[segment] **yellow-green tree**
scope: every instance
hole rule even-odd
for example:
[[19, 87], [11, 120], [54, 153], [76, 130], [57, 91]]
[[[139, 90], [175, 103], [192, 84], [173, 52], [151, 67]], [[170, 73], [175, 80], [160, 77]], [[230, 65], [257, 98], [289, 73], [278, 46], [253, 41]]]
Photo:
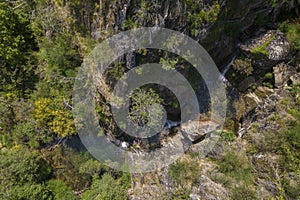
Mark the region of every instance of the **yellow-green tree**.
[[76, 131], [72, 114], [64, 105], [64, 100], [61, 98], [52, 99], [48, 98], [40, 98], [35, 101], [34, 104], [35, 107], [33, 115], [37, 122], [38, 123], [42, 126], [48, 127], [49, 130], [61, 137], [64, 137], [76, 134]]

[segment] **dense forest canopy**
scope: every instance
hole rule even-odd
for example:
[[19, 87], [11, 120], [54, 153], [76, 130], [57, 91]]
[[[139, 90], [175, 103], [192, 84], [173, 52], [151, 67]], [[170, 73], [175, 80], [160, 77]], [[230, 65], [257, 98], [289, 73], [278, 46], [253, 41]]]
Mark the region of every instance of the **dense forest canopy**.
[[[286, 76], [291, 77], [300, 72], [300, 35], [299, 0], [242, 1], [230, 0], [219, 1], [187, 0], [172, 1], [162, 0], [151, 1], [143, 0], [19, 0], [13, 1], [5, 0], [0, 2], [0, 195], [0, 199], [144, 199], [192, 199], [214, 195], [222, 199], [300, 199], [300, 83], [292, 80], [286, 82], [287, 87], [280, 89], [273, 67], [281, 63], [287, 64]], [[221, 72], [228, 63], [231, 57], [235, 57], [226, 77], [230, 81], [228, 113], [219, 145], [222, 151], [218, 153], [218, 147], [206, 158], [199, 158], [195, 152], [187, 152], [184, 158], [179, 160], [164, 171], [146, 175], [130, 174], [112, 169], [94, 159], [80, 142], [72, 114], [72, 95], [75, 78], [85, 56], [89, 54], [95, 46], [107, 38], [121, 31], [144, 26], [159, 26], [179, 31], [191, 37], [204, 46], [214, 59]], [[183, 59], [170, 53], [148, 49], [140, 49], [113, 62], [106, 74], [106, 83], [111, 89], [123, 74], [138, 65], [149, 62], [161, 63], [165, 70], [173, 69], [185, 74], [194, 74], [192, 67]], [[175, 96], [166, 88], [147, 85], [135, 91], [131, 98], [130, 117], [139, 124], [147, 124], [149, 117], [146, 109], [148, 105], [161, 104], [165, 106], [170, 120], [180, 121], [180, 106]], [[103, 95], [98, 94], [96, 109], [98, 121], [107, 136], [117, 143], [125, 139], [131, 151], [150, 151], [161, 146], [162, 141], [137, 140], [123, 133], [113, 120], [110, 106]], [[282, 60], [264, 62], [265, 58], [270, 56], [268, 48], [278, 36], [271, 36], [263, 43], [249, 50], [238, 49], [242, 44], [270, 30], [280, 32], [278, 38], [283, 35], [290, 47], [288, 54]], [[260, 107], [265, 101], [267, 106], [273, 102], [267, 99], [275, 93], [280, 97], [273, 111]], [[198, 85], [198, 75], [187, 77], [195, 91], [203, 91]], [[209, 191], [200, 183], [204, 176], [211, 187], [222, 188], [217, 191]], [[239, 129], [247, 123], [250, 117], [252, 122], [243, 137], [239, 137]], [[269, 121], [263, 126], [259, 120], [264, 111], [270, 115], [263, 118]], [[209, 176], [203, 163], [209, 163]], [[265, 159], [255, 161], [260, 154]], [[234, 94], [230, 91], [238, 91], [239, 98]], [[208, 111], [205, 101], [203, 110]], [[160, 120], [159, 112], [154, 118]], [[171, 130], [176, 133], [176, 127]]]

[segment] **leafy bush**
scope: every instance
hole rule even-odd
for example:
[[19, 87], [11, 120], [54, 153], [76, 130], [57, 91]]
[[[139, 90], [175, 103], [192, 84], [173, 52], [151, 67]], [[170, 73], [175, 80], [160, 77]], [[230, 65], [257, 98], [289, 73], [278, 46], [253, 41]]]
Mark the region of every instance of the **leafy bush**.
[[81, 195], [81, 199], [84, 200], [88, 200], [92, 199], [97, 200], [127, 200], [127, 190], [129, 189], [130, 185], [130, 178], [128, 174], [125, 174], [120, 178], [116, 180], [109, 174], [104, 174], [101, 178], [101, 179], [96, 178], [98, 177], [94, 177], [92, 187]]
[[73, 200], [77, 199], [73, 192], [71, 188], [64, 183], [63, 181], [59, 180], [51, 180], [47, 182], [47, 188], [51, 191], [53, 196], [53, 200]]
[[221, 136], [225, 141], [229, 141], [229, 142], [234, 140], [236, 137], [235, 133], [231, 131], [222, 131]]
[[244, 74], [248, 76], [252, 74], [253, 70], [254, 70], [251, 63], [251, 59], [247, 58], [243, 59], [236, 59], [233, 63], [233, 68], [237, 71], [242, 74]]
[[18, 90], [24, 92], [29, 88], [33, 89], [36, 78], [36, 76], [34, 72], [35, 68], [34, 66], [30, 64], [34, 59], [32, 55], [32, 51], [36, 48], [36, 44], [31, 31], [28, 18], [24, 12], [16, 10], [11, 6], [10, 7], [9, 1], [5, 2], [1, 1], [0, 4], [0, 55], [1, 64], [0, 75], [0, 80], [1, 90], [7, 91]]
[[50, 196], [49, 192], [42, 183], [50, 176], [51, 169], [46, 162], [42, 157], [37, 151], [31, 152], [27, 148], [20, 146], [16, 146], [9, 150], [2, 150], [0, 153], [0, 199], [46, 199]]
[[59, 98], [53, 100], [49, 98], [41, 98], [37, 100], [36, 100], [34, 104], [35, 106], [34, 114], [33, 115], [36, 120], [41, 126], [45, 128], [49, 128], [49, 130], [58, 135], [61, 137], [65, 137], [71, 135], [76, 134], [76, 129], [75, 127], [73, 118], [72, 113], [63, 106], [63, 99]]
[[70, 148], [64, 147], [59, 147], [55, 148], [51, 151], [44, 151], [43, 153], [46, 159], [54, 170], [53, 173], [54, 178], [58, 179], [64, 182], [73, 189], [76, 190], [81, 190], [89, 185], [91, 180], [91, 176], [88, 174], [81, 173], [80, 168], [83, 164], [87, 162], [90, 158], [89, 154], [85, 153], [78, 152]]
[[37, 130], [34, 122], [22, 122], [15, 125], [13, 130], [12, 135], [14, 141], [20, 144], [26, 144], [33, 148], [38, 148], [43, 144], [50, 142], [52, 139], [46, 132]]
[[189, 191], [185, 189], [178, 189], [173, 192], [172, 193], [170, 197], [171, 200], [188, 200], [190, 196], [189, 195]]

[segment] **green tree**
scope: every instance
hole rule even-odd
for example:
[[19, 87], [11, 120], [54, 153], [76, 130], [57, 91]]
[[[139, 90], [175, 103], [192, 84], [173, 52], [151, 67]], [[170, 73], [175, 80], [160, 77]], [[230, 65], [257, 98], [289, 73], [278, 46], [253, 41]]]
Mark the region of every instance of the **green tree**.
[[162, 102], [163, 101], [160, 97], [153, 89], [149, 89], [148, 91], [145, 89], [136, 89], [131, 95], [131, 100], [130, 117], [133, 121], [134, 122], [140, 126], [144, 126], [147, 125], [151, 127], [157, 126], [162, 120], [163, 116], [163, 109], [159, 106]]
[[82, 194], [81, 198], [84, 200], [88, 200], [92, 199], [97, 200], [126, 200], [128, 199], [127, 194], [127, 190], [129, 189], [130, 185], [130, 176], [127, 174], [125, 174], [120, 178], [116, 180], [109, 174], [104, 174], [100, 180], [96, 177], [94, 177], [92, 187], [84, 193]]
[[52, 192], [53, 196], [53, 200], [73, 200], [77, 199], [71, 188], [64, 183], [64, 182], [60, 180], [56, 180], [54, 179], [47, 182], [47, 188]]
[[38, 196], [42, 195], [39, 197], [48, 196], [48, 192], [43, 185], [44, 181], [50, 176], [51, 169], [41, 155], [36, 151], [30, 151], [26, 148], [21, 146], [15, 146], [14, 148], [7, 150], [2, 150], [0, 153], [0, 195], [1, 199], [33, 199]]
[[34, 72], [35, 68], [29, 61], [33, 61], [32, 52], [36, 48], [36, 44], [30, 28], [30, 22], [26, 19], [26, 15], [20, 11], [18, 11], [10, 6], [8, 2], [2, 2], [0, 5], [0, 64], [1, 67], [0, 72], [0, 91], [6, 91], [17, 90], [23, 92], [29, 89], [33, 89], [36, 78]]

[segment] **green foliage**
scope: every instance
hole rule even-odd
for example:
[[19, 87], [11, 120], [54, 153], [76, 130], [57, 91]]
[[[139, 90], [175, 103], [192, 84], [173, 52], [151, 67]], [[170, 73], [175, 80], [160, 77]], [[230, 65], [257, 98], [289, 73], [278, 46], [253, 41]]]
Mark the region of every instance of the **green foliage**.
[[[29, 184], [27, 183], [23, 185], [15, 185], [11, 187], [10, 188], [7, 192], [8, 193], [4, 194], [2, 199], [6, 199], [8, 200], [15, 199], [34, 200], [39, 199], [44, 200], [48, 200], [53, 198], [51, 191], [50, 192], [44, 184]], [[0, 196], [1, 198], [1, 193]]]
[[243, 59], [236, 59], [233, 63], [233, 68], [239, 72], [239, 73], [244, 74], [248, 76], [252, 74], [253, 70], [254, 70], [252, 66], [251, 59], [247, 58]]
[[73, 192], [71, 188], [64, 183], [65, 182], [58, 180], [56, 180], [52, 179], [54, 180], [49, 180], [47, 183], [47, 189], [51, 192], [53, 196], [53, 200], [75, 200], [77, 199]]
[[91, 160], [86, 161], [85, 163], [81, 164], [79, 168], [79, 172], [83, 174], [87, 174], [92, 177], [93, 176], [98, 175], [103, 167], [101, 163], [99, 161], [90, 159]]
[[295, 50], [299, 51], [300, 49], [300, 27], [299, 20], [291, 21], [287, 20], [279, 24], [279, 26], [280, 30], [284, 32], [287, 37], [289, 41], [292, 45]]
[[128, 199], [127, 194], [127, 190], [129, 189], [130, 185], [130, 179], [128, 174], [124, 174], [121, 178], [117, 179], [115, 179], [109, 174], [104, 174], [101, 178], [101, 179], [94, 177], [92, 187], [84, 193], [81, 195], [81, 199], [84, 200], [88, 200], [92, 199], [97, 200], [126, 200]]
[[130, 18], [129, 18], [125, 20], [124, 24], [124, 28], [131, 29], [137, 28], [138, 26], [138, 25], [134, 19]]
[[243, 181], [247, 183], [251, 183], [253, 182], [253, 178], [251, 174], [252, 170], [252, 168], [246, 156], [241, 154], [240, 152], [231, 151], [227, 151], [222, 158], [219, 163], [220, 168], [219, 171], [229, 176], [234, 178], [239, 181]]
[[160, 58], [160, 64], [162, 64], [162, 68], [166, 70], [175, 69], [177, 62], [178, 64], [178, 60], [177, 58], [172, 60], [170, 59], [168, 59]]
[[175, 181], [175, 182], [181, 186], [183, 186], [187, 187], [197, 183], [200, 179], [201, 173], [201, 168], [198, 163], [198, 162], [191, 160], [180, 160], [175, 163], [171, 165], [170, 166], [169, 170], [169, 174]]
[[282, 181], [283, 187], [284, 192], [292, 199], [299, 199], [300, 197], [300, 173], [293, 175], [293, 179], [288, 175], [285, 177], [284, 177]]
[[28, 89], [32, 89], [34, 83], [36, 79], [34, 72], [34, 67], [29, 63], [29, 59], [34, 59], [31, 55], [33, 49], [35, 48], [36, 44], [32, 35], [32, 32], [29, 26], [29, 20], [24, 17], [24, 13], [18, 12], [10, 6], [8, 2], [0, 2], [0, 67], [1, 65], [0, 74], [0, 84], [1, 86], [0, 91], [5, 91], [18, 90], [22, 92], [27, 92]]
[[234, 141], [234, 140], [236, 137], [235, 133], [231, 131], [222, 131], [221, 136], [225, 141], [230, 141], [228, 142]]
[[271, 73], [266, 73], [264, 77], [264, 78], [269, 80], [273, 79], [273, 74]]
[[34, 102], [35, 109], [33, 115], [37, 122], [38, 123], [46, 128], [49, 127], [50, 131], [62, 137], [70, 136], [71, 135], [76, 134], [76, 129], [74, 123], [73, 116], [72, 118], [72, 113], [63, 106], [63, 99], [58, 99], [58, 98], [53, 100], [49, 98], [40, 98]]
[[230, 195], [231, 197], [231, 199], [235, 199], [252, 200], [256, 200], [257, 198], [256, 191], [252, 188], [248, 186], [244, 185], [240, 186], [233, 188]]
[[114, 62], [113, 66], [112, 68], [108, 70], [108, 77], [112, 77], [113, 79], [118, 80], [122, 77], [125, 71], [125, 68], [122, 66], [123, 65], [117, 62]]
[[33, 199], [40, 195], [41, 199], [44, 196], [48, 196], [48, 193], [42, 184], [45, 180], [49, 177], [51, 170], [47, 163], [37, 151], [31, 152], [27, 148], [20, 146], [16, 146], [10, 150], [2, 150], [0, 153], [0, 192], [0, 198], [2, 195], [5, 200], [10, 196], [17, 196], [11, 199], [20, 199], [26, 196], [24, 199]]
[[201, 9], [201, 6], [198, 5], [203, 2], [198, 0], [194, 1], [190, 0], [187, 0], [184, 2], [187, 9], [187, 20], [189, 24], [191, 32], [192, 35], [196, 36], [198, 33], [199, 28], [205, 24], [210, 24], [216, 21], [218, 17], [220, 10], [220, 6], [218, 3], [218, 1], [215, 1], [213, 5], [207, 10]]
[[87, 174], [81, 173], [80, 167], [90, 159], [91, 159], [89, 155], [87, 153], [83, 153], [77, 152], [74, 150], [70, 148], [57, 147], [51, 151], [44, 151], [45, 158], [49, 163], [53, 169], [54, 169], [53, 174], [55, 178], [64, 182], [73, 189], [76, 190], [81, 190], [82, 188], [86, 188], [89, 184], [91, 177], [91, 176]]
[[143, 126], [148, 125], [146, 126], [154, 127], [158, 125], [162, 120], [163, 115], [163, 111], [160, 105], [162, 103], [162, 99], [159, 96], [153, 89], [149, 89], [148, 91], [144, 89], [137, 89], [130, 95], [131, 99], [131, 103], [130, 112], [129, 112], [131, 120], [137, 124], [135, 125]]
[[50, 173], [50, 169], [43, 158], [37, 151], [31, 152], [26, 148], [21, 146], [17, 146], [10, 150], [2, 151], [0, 155], [1, 157], [0, 165], [2, 170], [0, 174], [1, 180], [10, 181], [14, 181], [20, 184], [29, 183], [40, 182], [44, 181], [48, 177]]
[[271, 89], [273, 89], [273, 85], [269, 82], [263, 82], [262, 85]]
[[52, 139], [47, 133], [41, 130], [37, 130], [34, 122], [22, 122], [15, 125], [12, 134], [13, 140], [19, 144], [26, 144], [33, 148], [38, 148], [43, 144], [49, 143]]
[[188, 200], [190, 196], [189, 195], [189, 191], [185, 189], [178, 189], [173, 192], [172, 193], [170, 197], [171, 200]]
[[75, 77], [77, 68], [81, 65], [81, 61], [77, 47], [73, 44], [71, 34], [62, 32], [64, 33], [59, 33], [55, 35], [55, 36], [52, 40], [48, 38], [44, 38], [39, 44], [40, 50], [37, 55], [38, 60], [41, 64], [40, 66], [43, 73], [44, 78], [48, 80], [53, 80], [53, 78], [59, 78], [63, 79], [65, 77]]

